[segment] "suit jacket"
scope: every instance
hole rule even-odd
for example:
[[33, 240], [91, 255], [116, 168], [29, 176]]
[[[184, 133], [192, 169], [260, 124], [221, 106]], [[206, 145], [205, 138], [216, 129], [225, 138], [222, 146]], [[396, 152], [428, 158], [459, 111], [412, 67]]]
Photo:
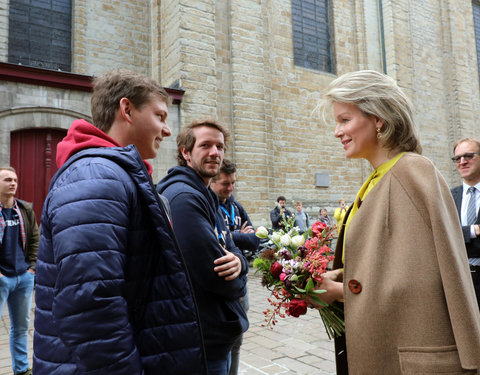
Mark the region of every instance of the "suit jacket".
[[345, 241], [344, 290], [346, 335], [349, 374], [388, 374], [447, 373], [451, 374], [478, 373], [480, 366], [480, 315], [471, 280], [460, 224], [449, 188], [440, 173], [428, 159], [416, 154], [406, 153], [369, 193], [352, 219], [346, 232], [341, 231], [336, 250], [335, 267], [341, 266], [342, 248]]
[[[476, 238], [472, 239], [470, 237], [470, 226], [462, 226], [463, 235], [466, 247], [467, 253], [469, 258], [480, 258], [480, 238]], [[452, 195], [454, 199], [455, 205], [456, 205], [459, 218], [461, 217], [461, 210], [463, 194], [463, 184], [452, 189], [451, 190]], [[475, 224], [480, 224], [480, 211], [477, 215], [477, 219]]]

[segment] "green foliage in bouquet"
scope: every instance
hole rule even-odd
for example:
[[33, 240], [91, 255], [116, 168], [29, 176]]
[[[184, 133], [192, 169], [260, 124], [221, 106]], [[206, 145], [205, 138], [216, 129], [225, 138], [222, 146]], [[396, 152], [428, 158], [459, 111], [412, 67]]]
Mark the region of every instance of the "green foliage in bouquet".
[[282, 318], [289, 316], [299, 317], [307, 312], [307, 305], [313, 302], [320, 307], [319, 312], [326, 329], [329, 338], [341, 335], [344, 331], [343, 311], [333, 305], [328, 305], [318, 296], [326, 291], [315, 288], [316, 284], [321, 282], [329, 264], [334, 258], [332, 251], [328, 246], [336, 231], [336, 226], [327, 226], [320, 222], [314, 223], [304, 234], [300, 234], [295, 224], [295, 218], [283, 218], [283, 229], [269, 233], [267, 229], [261, 226], [257, 230], [256, 235], [261, 238], [266, 238], [270, 240], [271, 246], [262, 252], [254, 261], [253, 265], [257, 272], [262, 272], [262, 285], [272, 291], [272, 295], [267, 299], [273, 308], [264, 311], [266, 325], [271, 328], [278, 322], [277, 316]]

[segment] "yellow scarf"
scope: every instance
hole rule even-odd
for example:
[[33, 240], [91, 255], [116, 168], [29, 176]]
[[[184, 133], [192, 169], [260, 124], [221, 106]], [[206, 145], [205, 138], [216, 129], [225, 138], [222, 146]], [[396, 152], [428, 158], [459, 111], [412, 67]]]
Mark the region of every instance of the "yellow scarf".
[[349, 215], [345, 224], [345, 228], [342, 257], [342, 263], [344, 263], [345, 246], [346, 234], [350, 223], [359, 208], [358, 205], [359, 200], [363, 202], [368, 194], [373, 188], [382, 178], [398, 161], [405, 153], [404, 151], [393, 158], [384, 163], [374, 170], [363, 184], [357, 194], [351, 211]]

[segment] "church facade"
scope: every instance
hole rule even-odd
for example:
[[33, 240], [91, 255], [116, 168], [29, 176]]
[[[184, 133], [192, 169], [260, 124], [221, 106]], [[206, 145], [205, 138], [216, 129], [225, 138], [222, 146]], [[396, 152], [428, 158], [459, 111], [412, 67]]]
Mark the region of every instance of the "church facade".
[[118, 0], [107, 3], [92, 0], [0, 0], [0, 165], [11, 164], [18, 168], [25, 200], [41, 202], [55, 169], [55, 146], [75, 118], [90, 119], [91, 78], [116, 67], [128, 68], [155, 77], [175, 98], [168, 115], [173, 137], [163, 142], [160, 155], [153, 161], [155, 183], [175, 164], [175, 137], [181, 127], [198, 118], [215, 118], [230, 129], [233, 138], [226, 153], [238, 166], [236, 197], [246, 208], [255, 224], [268, 224], [268, 214], [278, 195], [285, 195], [290, 209], [299, 199], [310, 214], [316, 216], [320, 207], [327, 207], [331, 215], [341, 197], [350, 202], [371, 170], [367, 162], [346, 159], [340, 142], [333, 137], [334, 123], [322, 124], [315, 110], [322, 91], [337, 76], [353, 70], [372, 69], [386, 73], [396, 80], [413, 102], [425, 155], [439, 168], [451, 187], [460, 182], [451, 159], [454, 141], [463, 137], [480, 137], [480, 99], [476, 29], [480, 30], [480, 4], [475, 0], [426, 0], [421, 2], [382, 0]]

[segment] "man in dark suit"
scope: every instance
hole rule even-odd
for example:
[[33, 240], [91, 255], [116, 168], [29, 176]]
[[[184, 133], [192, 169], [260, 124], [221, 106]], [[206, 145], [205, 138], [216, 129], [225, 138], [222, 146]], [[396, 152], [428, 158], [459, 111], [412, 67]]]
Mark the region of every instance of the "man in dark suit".
[[474, 285], [477, 299], [480, 308], [480, 217], [479, 213], [480, 203], [480, 141], [470, 138], [463, 138], [454, 144], [454, 155], [453, 160], [459, 173], [463, 180], [463, 184], [452, 189], [452, 194], [460, 217], [472, 278]]

